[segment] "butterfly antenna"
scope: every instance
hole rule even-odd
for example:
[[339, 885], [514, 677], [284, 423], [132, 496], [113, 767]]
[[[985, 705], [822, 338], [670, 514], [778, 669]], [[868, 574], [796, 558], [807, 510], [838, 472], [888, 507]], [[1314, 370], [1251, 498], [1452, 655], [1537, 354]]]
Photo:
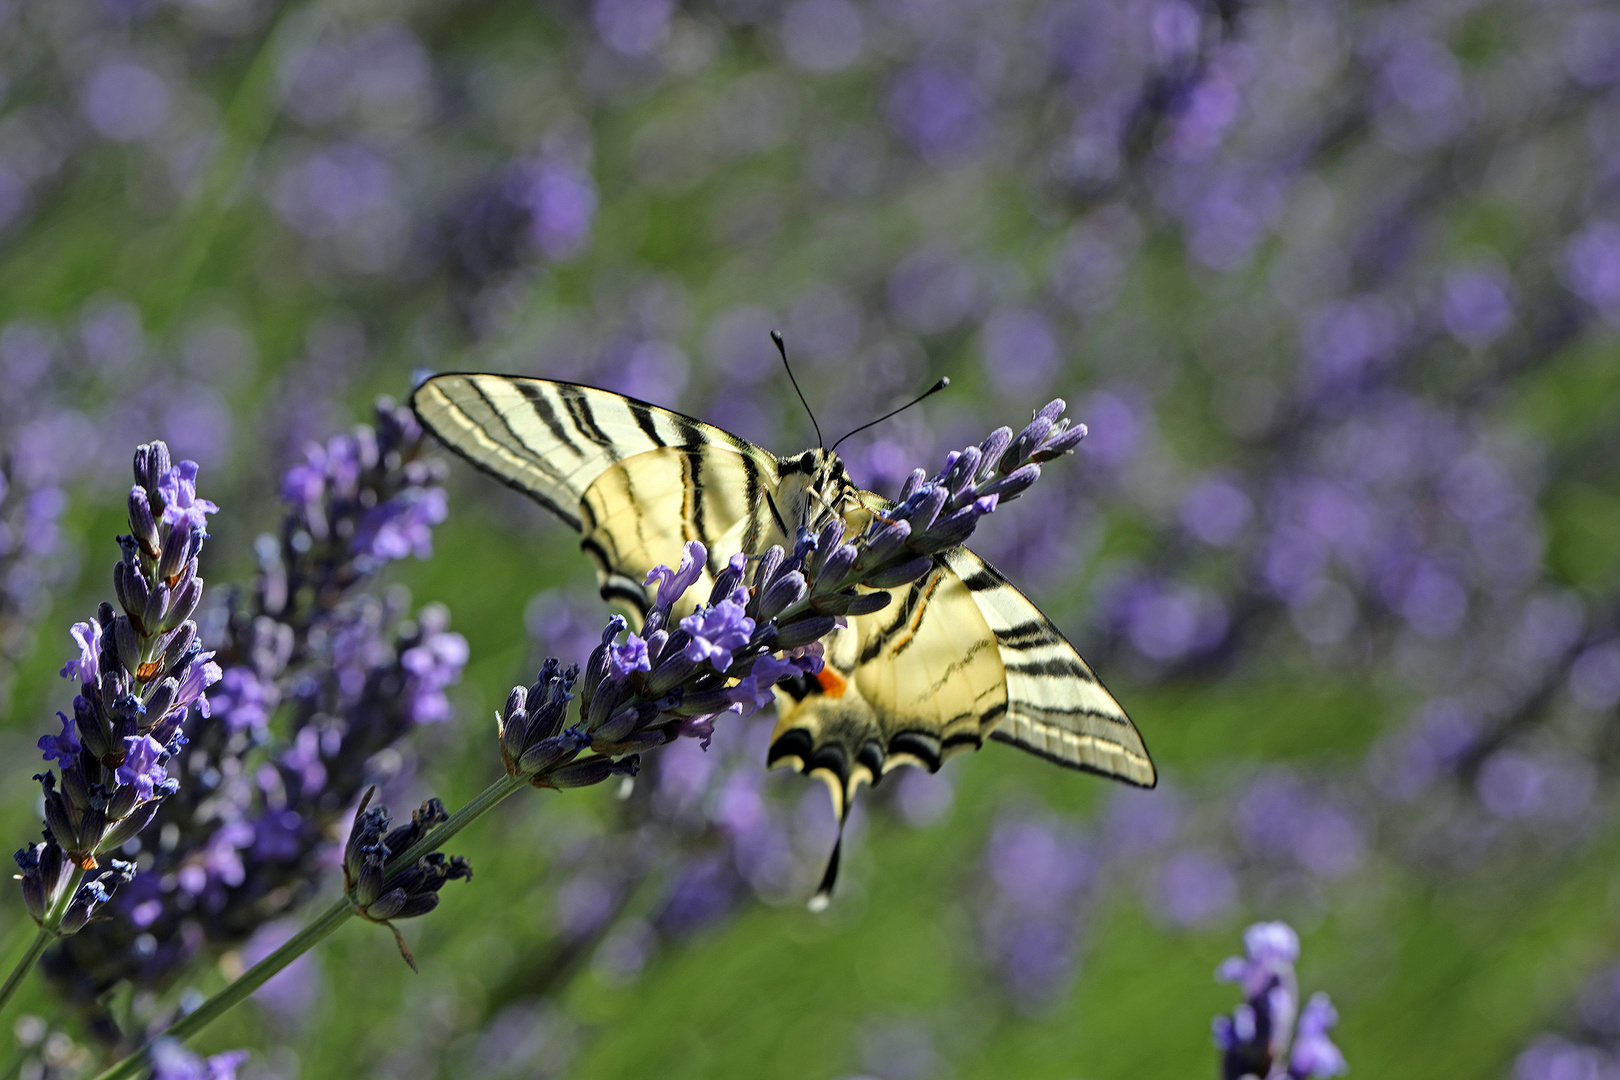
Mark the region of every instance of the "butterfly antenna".
[[781, 356], [792, 384], [811, 420], [817, 436], [818, 446], [825, 446], [824, 440], [815, 417], [797, 382], [786, 354], [784, 338], [780, 332], [772, 329], [770, 336]]
[[913, 400], [894, 410], [847, 433], [836, 442], [830, 450], [835, 451], [838, 445], [853, 435], [882, 422], [919, 403], [934, 394], [946, 388], [950, 385], [949, 377], [941, 377], [933, 386]]

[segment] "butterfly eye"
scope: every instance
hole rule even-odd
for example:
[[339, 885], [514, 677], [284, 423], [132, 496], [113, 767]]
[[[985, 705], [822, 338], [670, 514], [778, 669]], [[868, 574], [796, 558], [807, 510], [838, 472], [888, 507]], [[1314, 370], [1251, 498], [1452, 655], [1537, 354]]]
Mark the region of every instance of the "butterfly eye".
[[800, 470], [808, 473], [812, 471], [814, 466], [814, 455], [812, 451], [806, 451], [799, 460], [799, 466]]

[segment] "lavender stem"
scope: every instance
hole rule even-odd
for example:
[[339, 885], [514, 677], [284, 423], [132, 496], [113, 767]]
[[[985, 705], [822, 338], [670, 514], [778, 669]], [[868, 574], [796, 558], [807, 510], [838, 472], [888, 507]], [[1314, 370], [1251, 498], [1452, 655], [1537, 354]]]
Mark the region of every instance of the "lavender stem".
[[[345, 895], [298, 933], [219, 992], [131, 1054], [98, 1076], [95, 1080], [117, 1080], [138, 1075], [147, 1065], [148, 1050], [159, 1038], [183, 1041], [201, 1032], [209, 1024], [242, 1001], [304, 953], [319, 943], [357, 913], [349, 896]], [[450, 818], [389, 863], [390, 870], [410, 865], [434, 850], [517, 791], [529, 786], [531, 777], [504, 774], [451, 816]], [[35, 960], [45, 944], [36, 943]]]
[[57, 932], [75, 893], [82, 870], [76, 867], [72, 872], [69, 881], [55, 905], [40, 925], [38, 932], [25, 955], [18, 961], [0, 989], [0, 1011], [3, 1011], [27, 975], [31, 972], [46, 949], [57, 937]]

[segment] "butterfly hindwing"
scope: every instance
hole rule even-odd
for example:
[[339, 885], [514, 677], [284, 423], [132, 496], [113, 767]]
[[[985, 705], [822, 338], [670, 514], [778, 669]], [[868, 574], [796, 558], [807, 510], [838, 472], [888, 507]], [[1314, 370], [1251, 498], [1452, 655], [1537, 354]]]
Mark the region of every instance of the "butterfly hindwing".
[[597, 567], [603, 597], [644, 612], [647, 603], [642, 583], [652, 566], [677, 564], [686, 540], [703, 541], [717, 570], [731, 552], [782, 543], [766, 497], [779, 483], [777, 459], [757, 446], [697, 420], [616, 393], [570, 383], [497, 375], [449, 374], [427, 380], [411, 401], [422, 424], [471, 463], [540, 502], [582, 534], [582, 546]]
[[1039, 609], [992, 567], [963, 546], [942, 553], [940, 560], [958, 575], [994, 635], [1007, 688], [1008, 711], [991, 737], [1034, 753], [1059, 764], [1120, 779], [1139, 786], [1153, 787], [1157, 775], [1137, 728], [1072, 645]]
[[1007, 711], [1007, 689], [992, 632], [959, 575], [940, 562], [931, 572], [906, 588], [894, 590], [891, 605], [875, 613], [848, 619], [849, 626], [825, 638], [826, 668], [822, 674], [778, 689], [778, 721], [770, 752], [770, 764], [788, 764], [822, 778], [832, 790], [836, 809], [844, 816], [859, 785], [874, 782], [897, 764], [914, 764], [934, 771], [953, 754], [978, 748]]

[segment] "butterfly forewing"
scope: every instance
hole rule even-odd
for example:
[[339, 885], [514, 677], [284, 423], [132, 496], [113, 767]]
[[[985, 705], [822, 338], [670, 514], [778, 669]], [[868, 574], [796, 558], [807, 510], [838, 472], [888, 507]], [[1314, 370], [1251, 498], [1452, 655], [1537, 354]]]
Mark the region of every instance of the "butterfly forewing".
[[449, 374], [427, 380], [411, 401], [424, 426], [473, 464], [540, 502], [582, 533], [582, 545], [595, 564], [604, 598], [644, 612], [647, 603], [642, 583], [652, 566], [678, 564], [687, 539], [704, 542], [716, 570], [730, 553], [781, 543], [766, 497], [779, 484], [776, 457], [745, 440], [681, 414], [611, 392], [569, 383], [495, 375]]

